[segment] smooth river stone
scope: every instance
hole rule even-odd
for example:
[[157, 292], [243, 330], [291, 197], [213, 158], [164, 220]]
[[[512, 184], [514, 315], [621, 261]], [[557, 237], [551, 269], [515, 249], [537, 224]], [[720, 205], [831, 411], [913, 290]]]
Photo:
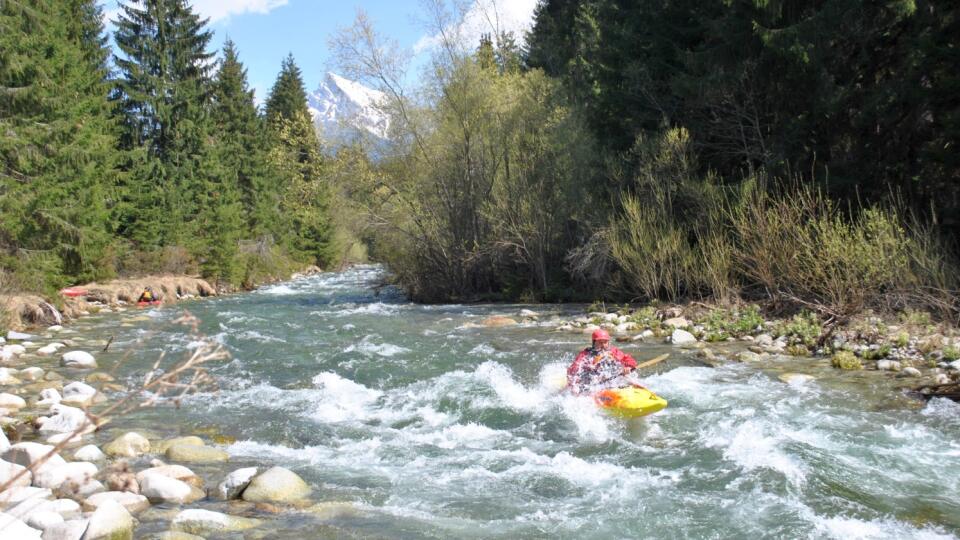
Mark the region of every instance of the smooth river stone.
[[183, 444], [197, 446], [205, 446], [205, 442], [200, 437], [194, 436], [187, 436], [183, 437], [179, 437], [159, 442], [156, 446], [156, 453], [164, 455], [169, 447], [176, 444]]
[[247, 488], [242, 492], [242, 499], [251, 502], [278, 502], [282, 503], [299, 501], [309, 496], [312, 490], [298, 475], [287, 469], [280, 467], [274, 467], [254, 477]]
[[90, 353], [83, 351], [70, 351], [61, 356], [61, 364], [66, 367], [72, 368], [89, 369], [97, 368], [97, 363], [94, 357]]
[[213, 533], [223, 533], [243, 530], [252, 528], [261, 524], [262, 520], [250, 518], [246, 518], [200, 509], [188, 509], [180, 512], [173, 520], [171, 526], [172, 530], [187, 532], [192, 534], [205, 535]]
[[103, 451], [108, 455], [123, 457], [137, 457], [150, 451], [150, 443], [145, 437], [135, 432], [128, 432], [118, 437], [103, 447]]
[[89, 511], [95, 510], [107, 501], [114, 501], [122, 505], [126, 510], [132, 514], [138, 513], [150, 507], [150, 502], [145, 496], [128, 492], [111, 491], [105, 492], [97, 493], [87, 498], [83, 504], [84, 510]]
[[171, 445], [165, 452], [167, 458], [174, 461], [192, 463], [206, 463], [223, 462], [228, 461], [230, 456], [227, 452], [214, 448], [210, 447], [179, 443]]

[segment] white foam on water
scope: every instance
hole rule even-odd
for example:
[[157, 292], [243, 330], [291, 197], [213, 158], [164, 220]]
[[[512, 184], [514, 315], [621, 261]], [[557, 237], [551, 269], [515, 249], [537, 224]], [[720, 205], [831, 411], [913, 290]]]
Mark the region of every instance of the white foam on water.
[[279, 284], [260, 288], [256, 292], [262, 294], [282, 296], [301, 294], [301, 291], [296, 290], [288, 284]]
[[815, 515], [807, 518], [811, 520], [819, 536], [841, 540], [899, 540], [905, 538], [921, 540], [947, 540], [957, 538], [955, 536], [933, 528], [918, 528], [906, 523], [891, 519], [866, 520], [842, 516], [826, 517]]
[[342, 350], [345, 352], [357, 352], [367, 356], [374, 355], [384, 357], [391, 357], [400, 354], [410, 352], [410, 349], [389, 343], [375, 343], [371, 341], [374, 336], [369, 335], [364, 337], [361, 341], [350, 345]]
[[496, 350], [488, 344], [483, 343], [476, 346], [467, 353], [469, 354], [479, 356], [491, 356], [496, 354]]
[[721, 429], [713, 431], [711, 439], [706, 446], [725, 446], [724, 458], [735, 462], [746, 471], [752, 471], [762, 467], [780, 472], [790, 481], [795, 484], [801, 484], [806, 478], [805, 468], [787, 453], [779, 448], [786, 438], [780, 433], [776, 433], [776, 428], [759, 420], [749, 420], [735, 426], [728, 423], [721, 424]]
[[319, 392], [309, 415], [314, 420], [324, 422], [340, 422], [367, 418], [376, 412], [372, 407], [382, 394], [379, 390], [371, 389], [331, 372], [322, 372], [314, 377], [312, 381]]
[[344, 317], [362, 315], [371, 315], [392, 316], [397, 314], [403, 310], [404, 304], [373, 302], [375, 303], [332, 305], [332, 311], [320, 314], [323, 316]]
[[534, 411], [545, 407], [547, 395], [542, 389], [525, 387], [514, 378], [512, 370], [508, 367], [494, 361], [485, 361], [473, 372], [476, 379], [490, 386], [496, 394], [500, 403], [514, 409], [524, 411]]
[[237, 338], [244, 340], [256, 341], [262, 343], [286, 343], [284, 339], [266, 335], [253, 330], [247, 330], [233, 335]]
[[444, 449], [467, 448], [473, 449], [484, 448], [489, 448], [499, 440], [511, 438], [511, 433], [494, 429], [475, 423], [457, 424], [446, 427], [439, 431], [409, 434], [406, 438], [411, 442], [416, 443], [433, 445]]
[[562, 413], [573, 422], [577, 430], [578, 436], [582, 441], [597, 442], [603, 442], [609, 440], [617, 435], [609, 423], [610, 419], [603, 414], [590, 396], [576, 396], [568, 394], [563, 394], [559, 398]]
[[925, 416], [948, 420], [953, 422], [960, 423], [960, 403], [958, 403], [946, 398], [933, 398], [928, 402], [926, 407], [922, 410], [922, 414]]

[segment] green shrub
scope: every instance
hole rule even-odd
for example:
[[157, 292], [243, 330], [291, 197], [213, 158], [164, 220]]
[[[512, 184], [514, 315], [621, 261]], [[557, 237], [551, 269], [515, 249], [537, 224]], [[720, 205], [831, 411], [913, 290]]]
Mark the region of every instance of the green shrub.
[[947, 361], [951, 361], [960, 360], [960, 349], [953, 346], [948, 346], [943, 349], [942, 358]]
[[910, 341], [910, 337], [909, 333], [905, 332], [900, 332], [894, 340], [894, 344], [898, 347], [902, 348], [908, 346]]
[[815, 346], [821, 334], [822, 328], [819, 320], [816, 315], [810, 312], [805, 311], [791, 317], [793, 318], [781, 322], [777, 328], [777, 333], [788, 338], [789, 344], [800, 344], [805, 345], [811, 348]]
[[863, 367], [861, 360], [849, 351], [840, 351], [835, 353], [831, 360], [831, 363], [834, 368], [845, 370], [861, 370]]
[[875, 349], [867, 349], [863, 351], [862, 355], [865, 360], [873, 361], [883, 359], [888, 357], [891, 351], [891, 346], [888, 344], [884, 344]]
[[805, 346], [801, 344], [789, 345], [791, 346], [786, 347], [785, 352], [787, 355], [794, 356], [805, 357], [810, 355], [810, 350]]

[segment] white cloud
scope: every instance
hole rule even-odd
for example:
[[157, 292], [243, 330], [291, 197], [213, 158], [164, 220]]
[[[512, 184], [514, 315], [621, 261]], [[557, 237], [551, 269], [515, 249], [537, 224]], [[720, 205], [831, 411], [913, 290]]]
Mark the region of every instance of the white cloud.
[[209, 17], [210, 22], [216, 22], [234, 15], [240, 15], [248, 13], [266, 14], [275, 9], [287, 4], [289, 0], [194, 0], [192, 3], [194, 10], [203, 17]]
[[[447, 28], [448, 35], [454, 35], [459, 45], [467, 47], [477, 47], [483, 34], [495, 34], [505, 32], [512, 32], [519, 43], [523, 42], [525, 33], [533, 24], [533, 13], [539, 0], [474, 0], [464, 15], [463, 20], [453, 28]], [[438, 34], [422, 36], [413, 46], [416, 54], [435, 48], [442, 43], [443, 38]]]

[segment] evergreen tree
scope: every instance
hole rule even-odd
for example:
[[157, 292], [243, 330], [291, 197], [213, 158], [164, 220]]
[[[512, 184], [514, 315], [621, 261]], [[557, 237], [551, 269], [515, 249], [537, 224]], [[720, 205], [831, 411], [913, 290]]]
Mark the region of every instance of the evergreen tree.
[[330, 189], [323, 173], [323, 164], [319, 143], [306, 102], [306, 94], [300, 72], [292, 56], [288, 56], [283, 62], [281, 71], [272, 89], [266, 105], [266, 117], [274, 141], [270, 162], [280, 174], [281, 210], [283, 217], [285, 243], [293, 254], [323, 267], [334, 261], [336, 254], [333, 235], [333, 228], [329, 217]]
[[120, 147], [130, 152], [128, 163], [130, 178], [126, 191], [127, 201], [121, 224], [123, 232], [145, 247], [175, 244], [188, 238], [190, 230], [182, 226], [197, 210], [195, 202], [204, 180], [201, 176], [204, 148], [209, 132], [208, 110], [210, 87], [209, 73], [213, 54], [206, 50], [213, 33], [205, 29], [206, 21], [197, 16], [185, 0], [134, 0], [122, 6], [114, 39], [122, 55], [115, 57], [120, 76], [117, 82], [117, 97], [124, 124]]
[[115, 128], [109, 113], [105, 42], [102, 35], [101, 11], [93, 0], [43, 1], [11, 1], [0, 3], [0, 134], [0, 247], [3, 251], [3, 266], [15, 268], [30, 288], [58, 287], [70, 281], [103, 277], [113, 272], [108, 250], [111, 244], [108, 205], [112, 198]]

